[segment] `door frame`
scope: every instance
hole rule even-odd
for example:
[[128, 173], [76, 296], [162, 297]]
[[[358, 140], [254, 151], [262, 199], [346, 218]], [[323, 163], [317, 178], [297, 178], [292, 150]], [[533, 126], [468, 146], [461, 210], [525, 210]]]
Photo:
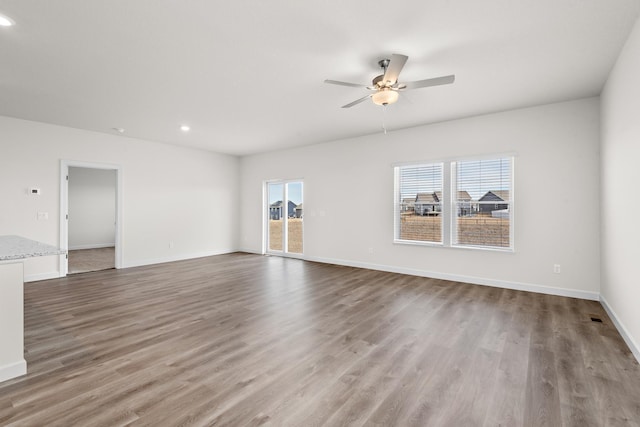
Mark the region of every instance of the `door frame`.
[[116, 215], [115, 238], [115, 269], [121, 269], [123, 264], [122, 257], [122, 208], [123, 204], [122, 179], [122, 165], [114, 164], [89, 162], [61, 159], [60, 168], [60, 246], [66, 253], [59, 256], [59, 267], [60, 277], [65, 277], [68, 273], [68, 255], [66, 255], [68, 248], [68, 198], [69, 194], [68, 185], [69, 167], [77, 167], [104, 170], [114, 170], [116, 173], [116, 198], [115, 203]]
[[[298, 182], [302, 184], [302, 199], [301, 203], [304, 203], [304, 179], [275, 179], [264, 181], [263, 190], [263, 208], [264, 212], [263, 217], [263, 238], [262, 253], [268, 255], [272, 255], [303, 259], [304, 257], [304, 217], [302, 223], [303, 249], [302, 253], [292, 253], [284, 250], [285, 246], [285, 241], [288, 237], [288, 226], [287, 222], [288, 214], [283, 217], [283, 225], [282, 229], [283, 237], [283, 251], [274, 251], [269, 249], [269, 223], [270, 219], [269, 186], [271, 184], [283, 184], [283, 199], [288, 200], [287, 184]], [[284, 205], [285, 200], [283, 200]]]

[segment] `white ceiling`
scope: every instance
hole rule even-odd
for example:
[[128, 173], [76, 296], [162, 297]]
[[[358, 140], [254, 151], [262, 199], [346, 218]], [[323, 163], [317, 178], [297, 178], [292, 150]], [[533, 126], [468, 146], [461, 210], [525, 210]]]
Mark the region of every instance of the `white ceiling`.
[[[0, 12], [17, 22], [12, 28], [0, 27], [0, 115], [110, 133], [114, 127], [127, 129], [123, 135], [241, 155], [379, 132], [384, 121], [389, 130], [503, 110], [598, 95], [639, 12], [639, 0], [506, 0], [324, 1], [256, 0], [229, 2], [202, 0], [58, 0], [0, 1]], [[455, 84], [403, 92], [399, 102], [385, 109], [368, 102], [344, 110], [340, 106], [367, 94], [367, 90], [323, 84], [325, 78], [366, 84], [379, 73], [377, 60], [396, 52], [410, 56], [399, 81], [411, 81], [455, 73]], [[179, 131], [181, 123], [192, 126], [189, 134]]]

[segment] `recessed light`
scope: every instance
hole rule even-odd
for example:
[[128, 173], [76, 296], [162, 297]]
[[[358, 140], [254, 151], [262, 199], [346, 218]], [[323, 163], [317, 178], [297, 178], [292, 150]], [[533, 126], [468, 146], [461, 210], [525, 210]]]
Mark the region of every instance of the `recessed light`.
[[186, 125], [183, 125], [179, 128], [184, 132], [188, 132], [190, 129], [190, 127]]
[[8, 27], [14, 25], [14, 22], [9, 18], [3, 15], [0, 15], [0, 26], [3, 26]]

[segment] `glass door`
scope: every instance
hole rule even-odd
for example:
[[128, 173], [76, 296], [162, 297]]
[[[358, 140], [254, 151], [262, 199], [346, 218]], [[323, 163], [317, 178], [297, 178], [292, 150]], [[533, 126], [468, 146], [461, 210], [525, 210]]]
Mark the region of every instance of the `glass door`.
[[267, 183], [267, 224], [267, 252], [272, 254], [298, 256], [303, 255], [303, 181], [278, 181]]

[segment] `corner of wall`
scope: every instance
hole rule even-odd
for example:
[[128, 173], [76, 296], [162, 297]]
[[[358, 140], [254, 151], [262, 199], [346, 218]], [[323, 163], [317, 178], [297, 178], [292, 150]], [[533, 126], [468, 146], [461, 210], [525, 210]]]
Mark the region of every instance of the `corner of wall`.
[[603, 295], [600, 295], [600, 300], [601, 304], [614, 324], [614, 325], [618, 331], [629, 348], [631, 352], [640, 364], [640, 346], [635, 341], [629, 331], [621, 321], [615, 312], [608, 303]]

